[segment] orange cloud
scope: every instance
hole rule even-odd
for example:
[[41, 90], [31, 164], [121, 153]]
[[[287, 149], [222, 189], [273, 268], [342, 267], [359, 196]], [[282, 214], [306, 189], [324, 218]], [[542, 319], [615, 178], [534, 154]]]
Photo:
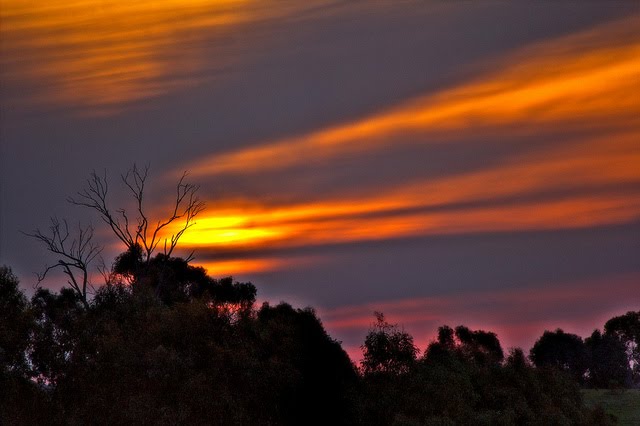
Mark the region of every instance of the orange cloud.
[[557, 145], [504, 159], [500, 164], [450, 176], [416, 180], [350, 197], [337, 197], [290, 205], [261, 205], [215, 200], [217, 205], [229, 205], [201, 219], [193, 231], [183, 236], [183, 243], [192, 247], [212, 247], [246, 251], [263, 247], [295, 247], [433, 235], [588, 227], [630, 222], [640, 219], [640, 101], [636, 93], [640, 71], [640, 15], [628, 19], [523, 50], [503, 61], [503, 69], [473, 82], [410, 102], [382, 113], [308, 134], [216, 156], [189, 166], [194, 175], [244, 174], [305, 164], [312, 158], [324, 159], [403, 143], [408, 133], [420, 134], [426, 142], [465, 137], [473, 144], [473, 134], [484, 129], [516, 137], [539, 134], [541, 126], [557, 130], [601, 129], [606, 137], [584, 139], [576, 133], [565, 138], [556, 135]]
[[317, 263], [322, 261], [322, 258], [318, 256], [290, 256], [288, 257], [258, 257], [238, 258], [195, 262], [200, 266], [204, 267], [209, 275], [217, 277], [226, 276], [234, 276], [252, 274], [289, 268], [295, 265], [304, 265], [310, 263]]
[[[259, 247], [300, 246], [366, 241], [413, 236], [586, 227], [629, 222], [640, 218], [640, 167], [640, 145], [635, 133], [571, 144], [514, 158], [504, 165], [442, 178], [426, 179], [405, 183], [381, 193], [353, 198], [320, 200], [312, 203], [293, 205], [267, 205], [261, 206], [236, 204], [227, 208], [205, 213], [191, 230], [182, 237], [181, 243], [190, 247], [210, 247], [230, 249], [250, 249]], [[615, 188], [634, 184], [633, 195]], [[561, 190], [563, 195], [549, 195]]]
[[534, 46], [511, 56], [501, 63], [504, 69], [473, 82], [431, 95], [427, 95], [392, 109], [351, 122], [323, 129], [304, 135], [218, 155], [195, 163], [187, 167], [196, 175], [243, 174], [268, 170], [275, 170], [305, 163], [312, 159], [324, 159], [402, 144], [402, 136], [413, 133], [423, 135], [430, 143], [471, 134], [481, 129], [505, 131], [510, 133], [538, 131], [540, 125], [560, 125], [565, 129], [572, 126], [582, 128], [603, 126], [607, 128], [637, 128], [640, 124], [640, 98], [637, 94], [640, 71], [640, 16], [610, 24], [576, 35]]
[[285, 260], [275, 259], [268, 259], [258, 258], [256, 259], [240, 259], [224, 260], [209, 262], [198, 262], [198, 265], [204, 267], [209, 275], [220, 277], [221, 276], [231, 276], [241, 274], [248, 274], [270, 270], [278, 269], [286, 264]]
[[[25, 78], [43, 87], [37, 101], [82, 107], [85, 113], [101, 114], [116, 112], [125, 104], [160, 95], [200, 82], [200, 78], [195, 76], [203, 66], [197, 41], [206, 40], [237, 31], [241, 25], [259, 20], [285, 16], [311, 6], [308, 1], [303, 5], [265, 5], [256, 0], [142, 0], [129, 2], [120, 0], [50, 0], [44, 1], [4, 0], [0, 9], [0, 35], [3, 41], [3, 56], [0, 60], [4, 74], [3, 78], [21, 81]], [[228, 66], [234, 59], [227, 55], [217, 55], [216, 67]]]
[[[2, 8], [2, 37], [18, 63], [7, 57], [2, 61], [14, 67], [14, 71], [21, 79], [25, 76], [35, 81], [46, 80], [50, 89], [42, 94], [42, 100], [89, 107], [93, 112], [110, 112], [121, 104], [163, 94], [184, 83], [178, 80], [162, 79], [172, 72], [170, 59], [162, 57], [180, 41], [175, 39], [177, 31], [175, 21], [180, 22], [183, 33], [200, 28], [224, 28], [247, 19], [237, 8], [243, 2], [232, 0], [196, 0], [178, 1], [174, 0], [123, 2], [118, 0], [96, 1], [32, 1], [6, 0]], [[195, 58], [191, 57], [182, 64], [188, 69], [194, 66]]]

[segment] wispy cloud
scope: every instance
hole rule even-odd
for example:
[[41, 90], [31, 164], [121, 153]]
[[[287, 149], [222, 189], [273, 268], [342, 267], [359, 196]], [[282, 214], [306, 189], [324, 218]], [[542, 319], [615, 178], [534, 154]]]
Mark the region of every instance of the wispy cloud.
[[395, 146], [416, 139], [405, 138], [409, 134], [421, 134], [421, 143], [434, 143], [476, 134], [480, 130], [511, 134], [530, 134], [546, 124], [566, 128], [631, 127], [637, 129], [640, 122], [640, 98], [636, 95], [640, 68], [640, 16], [628, 19], [557, 40], [536, 45], [518, 52], [493, 66], [502, 70], [454, 88], [416, 98], [404, 104], [370, 116], [310, 133], [213, 156], [190, 165], [189, 169], [196, 175], [242, 174], [281, 169], [314, 161], [328, 160], [339, 156]]
[[187, 166], [196, 177], [216, 179], [240, 174], [259, 177], [264, 172], [295, 180], [312, 160], [322, 161], [377, 150], [391, 151], [402, 144], [431, 145], [453, 140], [474, 146], [483, 143], [478, 134], [499, 135], [502, 144], [517, 138], [530, 138], [534, 145], [477, 167], [429, 177], [415, 177], [372, 188], [365, 185], [334, 196], [306, 195], [298, 202], [280, 203], [243, 199], [241, 194], [211, 202], [217, 208], [198, 220], [196, 227], [182, 238], [186, 246], [245, 253], [269, 247], [305, 247], [419, 236], [580, 228], [632, 222], [640, 219], [640, 98], [636, 94], [640, 69], [640, 17], [635, 17], [521, 50], [496, 63], [500, 70], [443, 92], [424, 96], [374, 115], [307, 134], [218, 155]]
[[[215, 71], [223, 69], [239, 59], [224, 49], [224, 40], [239, 32], [246, 24], [293, 15], [318, 3], [313, 1], [302, 4], [267, 4], [254, 0], [146, 0], [130, 2], [115, 0], [66, 1], [62, 0], [38, 1], [4, 0], [0, 11], [3, 54], [0, 63], [3, 69], [3, 81], [25, 83], [37, 88], [32, 95], [16, 98], [13, 102], [41, 102], [61, 106], [71, 106], [90, 114], [105, 114], [119, 111], [127, 104], [172, 92], [180, 88], [191, 86], [215, 75]], [[216, 63], [202, 62], [211, 46], [216, 46]]]
[[[183, 235], [181, 242], [187, 247], [245, 253], [266, 248], [311, 246], [381, 240], [417, 236], [580, 228], [630, 222], [640, 219], [640, 148], [636, 132], [561, 145], [512, 158], [503, 164], [465, 173], [401, 183], [388, 189], [364, 196], [322, 199], [309, 203], [286, 205], [258, 205], [254, 202], [233, 200], [227, 206], [208, 211], [197, 222], [193, 229]], [[214, 205], [225, 205], [224, 200], [217, 200]]]

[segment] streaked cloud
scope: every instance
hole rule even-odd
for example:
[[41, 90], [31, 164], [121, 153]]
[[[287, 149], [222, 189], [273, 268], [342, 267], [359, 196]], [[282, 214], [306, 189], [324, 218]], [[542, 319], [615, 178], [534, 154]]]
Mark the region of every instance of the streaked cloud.
[[[35, 92], [30, 96], [15, 97], [14, 102], [42, 103], [65, 107], [74, 107], [86, 114], [107, 114], [119, 111], [127, 104], [169, 93], [214, 78], [217, 71], [229, 66], [240, 57], [229, 54], [224, 45], [248, 24], [293, 15], [316, 5], [320, 1], [310, 1], [303, 4], [264, 2], [253, 0], [146, 0], [130, 2], [115, 0], [36, 1], [4, 0], [0, 9], [1, 27], [0, 34], [3, 40], [3, 56], [0, 61], [5, 82], [28, 82]], [[211, 48], [216, 54], [216, 63], [204, 62], [202, 56], [212, 55]]]
[[256, 256], [249, 253], [247, 257], [240, 257], [222, 258], [217, 256], [215, 251], [200, 253], [196, 261], [198, 265], [204, 267], [211, 276], [219, 277], [224, 276], [253, 276], [258, 273], [280, 270], [295, 267], [303, 267], [310, 264], [316, 265], [324, 261], [321, 256], [314, 256], [308, 255], [268, 257], [260, 256]]
[[401, 183], [383, 191], [373, 191], [368, 196], [319, 199], [310, 203], [287, 205], [259, 204], [251, 202], [212, 200], [211, 204], [218, 207], [205, 213], [191, 230], [183, 235], [181, 243], [191, 248], [246, 254], [269, 247], [300, 247], [371, 241], [418, 236], [581, 228], [631, 222], [640, 219], [640, 146], [636, 132], [585, 141], [575, 141], [512, 157], [503, 164], [474, 171]]
[[269, 259], [255, 258], [253, 259], [247, 259], [221, 260], [209, 262], [199, 262], [198, 265], [205, 268], [209, 274], [217, 276], [230, 276], [240, 274], [251, 274], [268, 270], [274, 270], [287, 264], [281, 259]]
[[189, 169], [196, 175], [244, 174], [286, 168], [312, 161], [326, 161], [339, 156], [350, 155], [402, 144], [408, 134], [422, 134], [421, 143], [434, 143], [476, 134], [480, 130], [517, 135], [538, 131], [542, 125], [569, 128], [629, 127], [637, 129], [640, 122], [640, 98], [636, 95], [640, 70], [640, 17], [637, 16], [554, 41], [542, 43], [522, 50], [494, 64], [494, 68], [502, 68], [476, 80], [441, 92], [416, 98], [404, 104], [358, 120], [321, 129], [315, 132], [213, 156], [189, 165]]
[[[503, 144], [528, 137], [532, 145], [475, 167], [370, 186], [358, 184], [356, 188], [331, 195], [291, 194], [292, 202], [263, 201], [231, 192], [228, 198], [211, 200], [212, 208], [182, 240], [188, 247], [226, 252], [242, 252], [245, 259], [265, 248], [318, 246], [422, 236], [583, 228], [633, 222], [640, 218], [640, 97], [636, 94], [640, 75], [640, 17], [637, 16], [523, 49], [495, 62], [493, 70], [484, 76], [439, 93], [428, 94], [374, 115], [307, 134], [216, 155], [187, 166], [196, 179], [226, 179], [237, 174], [249, 180], [281, 176], [284, 183], [305, 175], [306, 164], [379, 151], [382, 156], [404, 144], [439, 146], [449, 141], [476, 147], [492, 135]], [[369, 157], [364, 155], [356, 161], [367, 162]], [[321, 166], [312, 173], [323, 173]], [[286, 185], [277, 191], [287, 192]]]

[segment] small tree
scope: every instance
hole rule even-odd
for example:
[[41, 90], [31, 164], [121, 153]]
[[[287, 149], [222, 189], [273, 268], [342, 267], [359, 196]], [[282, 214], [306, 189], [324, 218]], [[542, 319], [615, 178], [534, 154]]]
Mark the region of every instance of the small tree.
[[399, 329], [397, 325], [388, 323], [383, 314], [379, 312], [375, 312], [376, 321], [367, 335], [364, 344], [361, 348], [363, 351], [364, 358], [362, 362], [362, 367], [365, 374], [380, 372], [396, 374], [406, 373], [415, 362], [418, 351], [411, 335]]

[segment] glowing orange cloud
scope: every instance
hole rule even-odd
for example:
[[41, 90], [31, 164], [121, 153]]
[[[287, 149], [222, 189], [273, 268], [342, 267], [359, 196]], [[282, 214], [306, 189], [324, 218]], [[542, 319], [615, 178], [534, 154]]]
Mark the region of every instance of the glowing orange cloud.
[[[166, 93], [181, 82], [161, 79], [171, 72], [171, 63], [164, 55], [171, 53], [166, 51], [177, 43], [175, 21], [180, 22], [182, 32], [207, 27], [221, 28], [247, 19], [235, 8], [243, 3], [236, 0], [174, 0], [123, 2], [119, 0], [95, 1], [31, 1], [5, 0], [2, 9], [2, 37], [18, 59], [28, 53], [38, 57], [38, 63], [22, 66], [18, 63], [15, 72], [34, 80], [43, 79], [48, 82], [52, 92], [42, 94], [44, 100], [75, 104], [101, 111], [109, 111], [120, 104]], [[184, 66], [193, 66], [194, 58], [188, 58]], [[11, 65], [11, 58], [4, 58]]]
[[541, 125], [561, 125], [564, 129], [573, 125], [581, 128], [598, 126], [637, 129], [640, 124], [640, 98], [637, 94], [640, 72], [640, 16], [629, 19], [555, 41], [542, 43], [511, 56], [503, 64], [504, 70], [467, 84], [432, 95], [428, 95], [392, 109], [355, 121], [323, 129], [313, 133], [214, 156], [188, 166], [195, 175], [213, 175], [255, 172], [278, 169], [307, 162], [311, 159], [328, 159], [336, 156], [370, 151], [374, 149], [403, 143], [403, 136], [414, 133], [422, 135], [432, 143], [483, 129], [530, 133]]
[[198, 265], [203, 267], [206, 269], [207, 273], [213, 276], [230, 276], [240, 274], [247, 274], [277, 269], [285, 265], [285, 261], [277, 259], [235, 259], [231, 260], [225, 260], [209, 262], [199, 262]]
[[209, 275], [217, 277], [226, 276], [235, 276], [241, 274], [251, 274], [290, 268], [296, 265], [305, 265], [311, 263], [317, 263], [322, 261], [322, 258], [318, 256], [289, 256], [285, 257], [260, 257], [238, 258], [223, 260], [204, 261], [196, 262], [198, 265], [204, 267]]
[[[182, 241], [190, 247], [211, 247], [247, 251], [264, 247], [291, 247], [357, 242], [416, 236], [589, 227], [630, 222], [640, 219], [640, 100], [637, 94], [640, 72], [640, 17], [636, 17], [526, 49], [505, 59], [502, 70], [467, 84], [416, 100], [372, 116], [305, 135], [215, 156], [188, 167], [196, 175], [221, 175], [283, 169], [304, 164], [312, 158], [324, 159], [406, 143], [433, 143], [461, 137], [475, 144], [473, 135], [480, 130], [516, 137], [539, 134], [541, 128], [574, 131], [570, 137], [557, 137], [557, 146], [505, 158], [500, 164], [444, 177], [414, 180], [351, 197], [337, 197], [290, 205], [259, 205], [216, 200], [216, 204], [229, 206], [207, 214]], [[598, 128], [606, 137], [585, 139], [574, 132]], [[420, 134], [422, 138], [405, 138], [408, 133]]]
[[[424, 235], [435, 235], [503, 231], [514, 231], [585, 227], [625, 222], [640, 218], [640, 201], [631, 203], [627, 195], [601, 197], [587, 196], [575, 196], [556, 201], [522, 203], [514, 206], [509, 205], [467, 209], [459, 211], [397, 215], [374, 218], [346, 218], [338, 217], [328, 220], [320, 220], [313, 216], [297, 223], [270, 222], [267, 215], [256, 212], [252, 214], [245, 213], [244, 225], [222, 231], [218, 229], [209, 229], [199, 224], [183, 236], [180, 243], [189, 247], [213, 247], [237, 248], [242, 246], [259, 247], [303, 246], [377, 240]], [[293, 207], [290, 212], [295, 216], [297, 211]], [[257, 231], [243, 227], [258, 227]], [[234, 235], [234, 239], [228, 239], [229, 234]]]
[[[288, 15], [312, 5], [307, 2], [303, 5], [262, 5], [258, 0], [143, 0], [137, 1], [107, 0], [3, 0], [0, 10], [0, 35], [3, 40], [3, 57], [0, 61], [7, 80], [15, 79], [21, 81], [25, 78], [43, 85], [38, 101], [82, 107], [84, 112], [98, 114], [118, 111], [124, 104], [164, 94], [186, 85], [192, 85], [202, 80], [194, 76], [203, 66], [198, 53], [190, 49], [199, 44], [194, 42], [237, 31], [239, 26], [256, 20]], [[227, 55], [218, 59], [216, 66], [222, 67], [234, 60]]]
[[[567, 145], [513, 158], [503, 165], [448, 177], [420, 180], [401, 184], [384, 192], [356, 198], [322, 200], [309, 204], [252, 206], [236, 204], [227, 208], [205, 213], [190, 232], [183, 235], [181, 242], [187, 246], [249, 250], [256, 247], [301, 246], [389, 239], [409, 236], [586, 227], [629, 222], [640, 218], [640, 166], [640, 144], [635, 132]], [[624, 185], [636, 185], [632, 193], [614, 190]], [[559, 190], [567, 192], [560, 196], [547, 195]], [[597, 188], [607, 188], [603, 194]]]

